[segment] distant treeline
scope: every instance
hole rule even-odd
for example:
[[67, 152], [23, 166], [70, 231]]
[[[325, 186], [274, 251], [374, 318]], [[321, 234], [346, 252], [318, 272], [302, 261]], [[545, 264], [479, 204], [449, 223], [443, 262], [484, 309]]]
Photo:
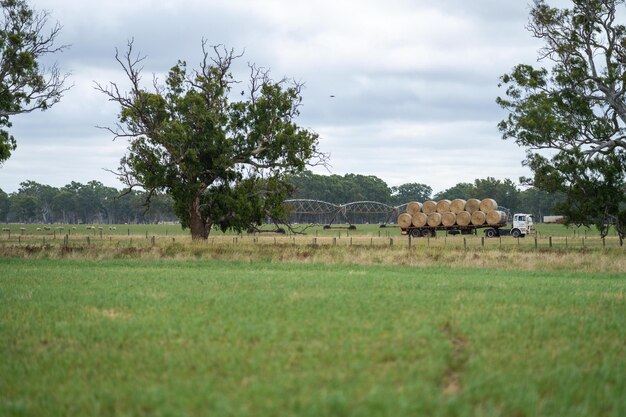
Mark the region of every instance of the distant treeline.
[[97, 181], [91, 181], [86, 184], [74, 182], [59, 188], [41, 184], [33, 181], [27, 181], [20, 184], [20, 188], [15, 193], [7, 194], [0, 190], [0, 222], [31, 223], [95, 224], [150, 223], [176, 220], [173, 210], [172, 200], [165, 194], [157, 194], [152, 197], [149, 208], [144, 205], [145, 197], [144, 193], [133, 191], [123, 196], [121, 191], [111, 187], [107, 187]]
[[[151, 223], [176, 220], [171, 199], [164, 192], [153, 195], [149, 206], [145, 206], [145, 193], [133, 191], [124, 195], [121, 190], [105, 186], [96, 180], [84, 184], [74, 182], [59, 188], [28, 181], [20, 184], [18, 191], [8, 194], [0, 190], [0, 222], [35, 223], [92, 224]], [[358, 201], [375, 201], [396, 206], [412, 201], [419, 201], [461, 198], [494, 198], [498, 203], [514, 212], [532, 213], [539, 222], [544, 215], [553, 214], [553, 205], [563, 198], [531, 188], [522, 191], [510, 180], [498, 180], [493, 178], [477, 179], [472, 183], [460, 183], [433, 196], [431, 187], [421, 183], [408, 183], [393, 187], [388, 186], [381, 178], [354, 174], [338, 175], [318, 175], [307, 171], [299, 175], [290, 177], [295, 189], [292, 198], [321, 200], [329, 203], [340, 204]]]

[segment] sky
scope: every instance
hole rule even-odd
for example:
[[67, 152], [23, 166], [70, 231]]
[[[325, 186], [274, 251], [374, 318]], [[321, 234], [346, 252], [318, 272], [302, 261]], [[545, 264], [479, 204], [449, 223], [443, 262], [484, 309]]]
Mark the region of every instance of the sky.
[[144, 79], [151, 84], [153, 73], [162, 80], [170, 67], [184, 59], [192, 69], [200, 62], [202, 39], [210, 45], [222, 44], [245, 54], [234, 65], [235, 76], [245, 81], [248, 61], [269, 69], [273, 79], [292, 78], [305, 84], [299, 124], [320, 134], [320, 150], [330, 154], [330, 167], [312, 169], [319, 174], [357, 174], [378, 176], [391, 186], [415, 182], [431, 185], [435, 193], [477, 178], [518, 179], [531, 173], [522, 163], [526, 151], [501, 137], [496, 124], [507, 115], [494, 101], [504, 93], [498, 86], [499, 77], [520, 63], [535, 64], [540, 44], [527, 30], [530, 1], [474, 0], [358, 0], [157, 0], [30, 0], [33, 9], [49, 11], [51, 24], [58, 21], [63, 27], [58, 43], [71, 45], [69, 49], [46, 59], [70, 74], [73, 86], [60, 103], [46, 111], [14, 116], [11, 131], [19, 145], [9, 160], [0, 167], [0, 189], [14, 193], [23, 181], [30, 180], [58, 187], [74, 181], [85, 183], [94, 179], [120, 190], [123, 186], [109, 170], [115, 170], [129, 143], [96, 126], [114, 126], [119, 108], [94, 88], [95, 82], [103, 84], [113, 81], [123, 87], [128, 84], [114, 57], [116, 48], [123, 52], [131, 38], [135, 49], [145, 56]]

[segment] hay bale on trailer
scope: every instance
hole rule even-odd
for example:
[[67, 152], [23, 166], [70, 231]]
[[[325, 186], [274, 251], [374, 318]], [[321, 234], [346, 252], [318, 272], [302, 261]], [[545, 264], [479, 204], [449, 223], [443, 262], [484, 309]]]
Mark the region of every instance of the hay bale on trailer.
[[429, 200], [425, 202], [424, 202], [422, 206], [422, 212], [428, 215], [437, 211], [437, 203], [433, 201]]
[[439, 213], [443, 213], [450, 212], [450, 207], [451, 201], [447, 199], [444, 199], [439, 201], [438, 200], [436, 210]]
[[430, 214], [429, 213], [427, 222], [430, 227], [437, 227], [441, 225], [442, 221], [442, 214], [437, 212], [434, 212]]
[[479, 210], [485, 213], [487, 213], [491, 211], [497, 210], [498, 206], [496, 201], [494, 199], [488, 198], [484, 198], [486, 199], [481, 200], [479, 208]]
[[495, 226], [503, 225], [507, 223], [507, 215], [505, 212], [496, 210], [491, 210], [493, 211], [489, 211], [486, 215], [486, 220], [488, 225]]
[[481, 201], [477, 199], [473, 198], [471, 198], [467, 200], [465, 207], [465, 211], [469, 212], [471, 214], [477, 211], [479, 211]]
[[469, 226], [471, 223], [471, 214], [467, 211], [460, 211], [456, 216], [456, 221], [459, 226]]
[[480, 226], [486, 223], [486, 215], [484, 212], [480, 211], [476, 211], [471, 214], [471, 224], [476, 226]]
[[450, 205], [450, 211], [455, 214], [457, 214], [465, 210], [466, 200], [462, 199], [453, 199]]
[[425, 213], [421, 212], [419, 212], [412, 216], [412, 222], [413, 226], [418, 227], [423, 227], [427, 224], [428, 218], [428, 217]]
[[397, 223], [399, 227], [404, 228], [410, 227], [411, 226], [412, 216], [407, 213], [403, 213], [398, 216], [398, 218]]
[[407, 213], [412, 216], [417, 213], [421, 211], [422, 205], [422, 204], [418, 202], [412, 201], [407, 204]]
[[443, 226], [450, 227], [455, 225], [457, 221], [457, 216], [455, 213], [449, 212], [444, 212], [446, 213], [442, 213], [442, 222]]

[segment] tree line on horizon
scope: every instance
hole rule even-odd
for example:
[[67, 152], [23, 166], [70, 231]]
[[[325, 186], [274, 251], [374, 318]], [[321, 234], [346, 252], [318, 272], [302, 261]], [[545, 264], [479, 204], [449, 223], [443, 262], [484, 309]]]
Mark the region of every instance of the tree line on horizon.
[[[16, 192], [7, 194], [0, 189], [0, 222], [7, 223], [114, 224], [152, 223], [177, 221], [172, 198], [165, 193], [156, 193], [151, 196], [149, 205], [145, 205], [146, 192], [121, 190], [105, 186], [100, 181], [90, 181], [85, 184], [73, 181], [62, 187], [54, 187], [31, 181], [24, 181]], [[419, 201], [461, 198], [494, 198], [499, 204], [515, 212], [532, 213], [538, 221], [545, 215], [552, 214], [554, 205], [562, 200], [562, 196], [554, 195], [532, 188], [521, 190], [510, 179], [500, 180], [493, 178], [477, 179], [472, 183], [460, 183], [434, 195], [431, 187], [422, 183], [408, 183], [397, 186], [390, 186], [376, 176], [355, 174], [335, 175], [320, 175], [306, 171], [288, 178], [294, 191], [289, 195], [289, 199], [313, 199], [335, 204], [343, 204], [358, 201], [374, 201], [393, 206], [399, 206], [410, 201]]]

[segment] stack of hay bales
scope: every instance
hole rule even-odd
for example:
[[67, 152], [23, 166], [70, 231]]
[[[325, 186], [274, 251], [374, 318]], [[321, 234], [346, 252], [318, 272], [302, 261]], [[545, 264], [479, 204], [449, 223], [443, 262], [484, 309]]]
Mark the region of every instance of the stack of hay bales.
[[407, 204], [407, 212], [399, 215], [398, 220], [398, 225], [403, 228], [407, 228], [412, 226], [420, 228], [425, 226], [434, 227], [444, 226], [446, 227], [475, 225], [473, 226], [502, 226], [506, 224], [507, 220], [507, 216], [505, 212], [497, 210], [497, 203], [494, 199], [488, 198], [481, 200], [471, 198], [467, 200], [461, 199], [449, 200], [445, 199], [437, 202], [430, 200], [423, 203], [415, 202], [411, 202]]

